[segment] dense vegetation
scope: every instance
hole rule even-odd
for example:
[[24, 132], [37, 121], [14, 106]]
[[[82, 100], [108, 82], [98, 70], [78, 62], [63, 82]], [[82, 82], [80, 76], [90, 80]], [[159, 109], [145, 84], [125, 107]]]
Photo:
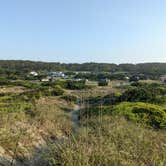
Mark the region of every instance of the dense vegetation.
[[166, 130], [166, 111], [164, 107], [159, 106], [151, 104], [138, 102], [137, 103], [133, 102], [123, 102], [113, 107], [112, 114], [118, 115], [122, 115], [128, 119], [129, 120], [135, 121], [137, 122], [144, 123], [151, 126], [155, 128], [165, 128]]
[[[129, 166], [138, 165], [144, 166], [148, 165], [157, 166], [166, 166], [166, 143], [165, 139], [166, 133], [166, 86], [156, 81], [137, 81], [133, 83], [126, 81], [117, 80], [122, 79], [127, 75], [131, 75], [138, 74], [143, 80], [147, 77], [155, 79], [165, 72], [165, 66], [162, 64], [154, 64], [151, 70], [152, 64], [125, 65], [103, 64], [87, 63], [89, 64], [67, 64], [21, 61], [0, 61], [1, 72], [0, 89], [0, 165], [3, 158], [11, 162], [7, 165], [32, 165], [55, 166], [59, 165], [66, 166], [97, 166], [95, 165], [104, 166], [110, 165], [117, 166]], [[73, 76], [74, 71], [84, 71], [94, 71], [91, 73], [80, 72], [71, 79], [56, 79], [51, 81], [45, 82], [40, 81], [40, 77], [44, 76], [48, 71], [57, 70], [65, 71], [69, 75]], [[38, 71], [41, 75], [36, 78], [27, 77], [27, 73], [33, 70]], [[106, 77], [116, 81], [105, 82]], [[98, 81], [86, 81], [85, 79], [96, 80]], [[85, 78], [82, 80], [78, 78]]]
[[148, 165], [157, 166], [159, 165], [164, 166], [166, 163], [165, 131], [166, 127], [166, 110], [164, 106], [166, 103], [165, 92], [166, 87], [164, 85], [151, 83], [144, 83], [138, 82], [130, 85], [119, 87], [117, 88], [123, 89], [120, 94], [118, 91], [110, 94], [104, 95], [86, 97], [85, 103], [85, 107], [81, 109], [79, 113], [80, 124], [80, 129], [78, 134], [72, 134], [69, 136], [69, 140], [63, 142], [61, 145], [52, 143], [49, 148], [49, 152], [47, 159], [52, 166], [61, 165], [82, 165], [93, 166], [98, 165], [105, 166], [109, 165], [118, 166]]
[[18, 61], [10, 60], [6, 61], [1, 60], [0, 63], [0, 74], [8, 78], [9, 79], [16, 79], [21, 77], [25, 77], [25, 73], [27, 73], [33, 70], [40, 72], [43, 76], [46, 72], [51, 71], [61, 71], [68, 72], [69, 75], [69, 71], [83, 71], [100, 72], [100, 74], [96, 76], [96, 74], [90, 74], [86, 73], [86, 74], [83, 73], [79, 75], [79, 77], [90, 78], [94, 78], [92, 79], [107, 77], [113, 79], [123, 79], [127, 72], [129, 74], [127, 75], [135, 74], [139, 75], [142, 78], [151, 78], [155, 79], [160, 77], [159, 76], [166, 73], [166, 64], [164, 63], [154, 63], [134, 64], [119, 64], [121, 65], [102, 63], [94, 63], [74, 64], [53, 63], [40, 62], [26, 61]]
[[166, 147], [164, 146], [166, 142], [165, 137], [166, 132], [155, 131], [151, 129], [147, 129], [143, 127], [129, 122], [122, 118], [109, 117], [105, 115], [100, 118], [98, 117], [88, 118], [82, 122], [83, 127], [80, 132], [78, 136], [71, 135], [69, 140], [60, 145], [58, 144], [51, 144], [49, 149], [49, 153], [47, 157], [51, 166], [55, 166], [59, 165], [66, 166], [72, 165], [77, 166], [77, 165], [84, 166], [110, 166], [108, 165], [115, 166], [146, 166], [150, 165], [155, 166], [165, 166], [166, 162]]

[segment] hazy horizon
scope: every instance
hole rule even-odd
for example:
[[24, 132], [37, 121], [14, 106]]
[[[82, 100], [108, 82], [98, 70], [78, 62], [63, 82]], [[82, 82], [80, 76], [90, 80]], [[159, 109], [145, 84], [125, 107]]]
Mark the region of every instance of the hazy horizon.
[[18, 0], [8, 0], [1, 2], [0, 9], [0, 60], [25, 60], [51, 62], [70, 63], [83, 63], [87, 62], [106, 63], [113, 63], [117, 64], [124, 63], [139, 63], [166, 62], [166, 49], [165, 45], [166, 41], [166, 9], [166, 1], [162, 0], [138, 0], [70, 0], [46, 0], [30, 0], [26, 1]]
[[78, 62], [67, 62], [53, 61], [36, 60], [26, 59], [0, 59], [0, 61], [25, 61], [36, 62], [49, 63], [53, 63], [68, 64], [82, 64], [89, 63], [104, 64], [114, 64], [118, 65], [125, 64], [130, 64], [134, 65], [141, 64], [154, 64], [152, 63], [161, 64], [166, 64], [166, 62], [158, 62], [156, 61], [152, 62], [154, 61], [150, 62], [140, 62], [136, 63], [132, 62], [134, 63], [130, 62], [132, 63], [128, 62], [119, 63], [109, 62], [98, 62], [92, 61]]

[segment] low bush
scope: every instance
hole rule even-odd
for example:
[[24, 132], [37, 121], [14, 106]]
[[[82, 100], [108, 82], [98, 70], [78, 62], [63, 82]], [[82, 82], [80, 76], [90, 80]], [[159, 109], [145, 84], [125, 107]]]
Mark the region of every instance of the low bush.
[[85, 81], [84, 80], [82, 81], [73, 81], [69, 80], [71, 81], [67, 81], [67, 88], [66, 86], [67, 89], [76, 90], [86, 89], [88, 87], [85, 85]]
[[121, 101], [139, 101], [148, 102], [152, 101], [155, 96], [152, 92], [144, 88], [133, 88], [135, 89], [130, 89], [124, 92], [121, 97]]
[[7, 85], [11, 84], [10, 83], [10, 81], [4, 78], [0, 78], [0, 86]]
[[86, 102], [89, 104], [94, 105], [113, 105], [119, 102], [120, 100], [121, 93], [112, 93], [108, 95], [107, 95], [103, 97], [104, 96], [100, 96], [88, 98]]
[[32, 88], [35, 89], [40, 87], [40, 85], [35, 83], [33, 83], [29, 81], [17, 80], [19, 81], [14, 81], [9, 84], [16, 86], [21, 86], [32, 89]]
[[139, 102], [123, 102], [115, 106], [114, 107], [112, 113], [114, 115], [120, 115], [124, 116], [129, 120], [131, 120], [145, 124], [146, 124], [155, 128], [166, 128], [166, 112], [165, 108], [152, 104], [145, 103]]
[[108, 114], [106, 115], [111, 115], [112, 109], [112, 107], [110, 106], [90, 106], [92, 107], [87, 107], [81, 110], [80, 111], [80, 116], [79, 114], [80, 118], [79, 116], [80, 119], [84, 119], [96, 116], [102, 116]]
[[56, 85], [53, 89], [51, 93], [52, 95], [57, 96], [63, 95], [64, 91], [62, 87], [60, 85]]
[[68, 102], [72, 102], [77, 103], [78, 99], [78, 97], [74, 95], [62, 95], [64, 96], [60, 97]]
[[98, 84], [98, 86], [108, 86], [108, 82], [104, 81], [99, 81]]

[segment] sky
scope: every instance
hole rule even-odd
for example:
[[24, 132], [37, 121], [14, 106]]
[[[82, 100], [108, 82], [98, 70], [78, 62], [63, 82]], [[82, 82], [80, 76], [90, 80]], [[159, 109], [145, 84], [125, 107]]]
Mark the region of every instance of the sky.
[[67, 63], [101, 62], [112, 63], [131, 63], [154, 62], [166, 62], [166, 0], [0, 0], [0, 59], [30, 60]]

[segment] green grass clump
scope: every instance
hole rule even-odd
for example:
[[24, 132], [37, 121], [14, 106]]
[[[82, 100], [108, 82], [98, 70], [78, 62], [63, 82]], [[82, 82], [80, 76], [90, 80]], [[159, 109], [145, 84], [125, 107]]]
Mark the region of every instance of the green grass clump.
[[63, 95], [64, 94], [64, 90], [63, 89], [60, 85], [56, 85], [53, 89], [52, 91], [52, 95], [57, 96]]
[[18, 80], [16, 81], [10, 82], [10, 85], [19, 86], [21, 86], [32, 89], [32, 88], [36, 89], [34, 88], [39, 88], [40, 85], [35, 83], [33, 83], [29, 81], [22, 80]]
[[127, 119], [132, 120], [138, 122], [144, 123], [151, 126], [155, 128], [166, 128], [166, 112], [165, 108], [153, 104], [138, 102], [123, 102], [119, 104], [115, 106], [114, 105], [113, 112], [111, 112], [115, 115], [122, 115], [126, 117]]
[[5, 113], [14, 112], [21, 112], [21, 111], [25, 112], [31, 110], [32, 106], [30, 103], [24, 102], [18, 102], [16, 103], [0, 103], [0, 112], [7, 112]]

